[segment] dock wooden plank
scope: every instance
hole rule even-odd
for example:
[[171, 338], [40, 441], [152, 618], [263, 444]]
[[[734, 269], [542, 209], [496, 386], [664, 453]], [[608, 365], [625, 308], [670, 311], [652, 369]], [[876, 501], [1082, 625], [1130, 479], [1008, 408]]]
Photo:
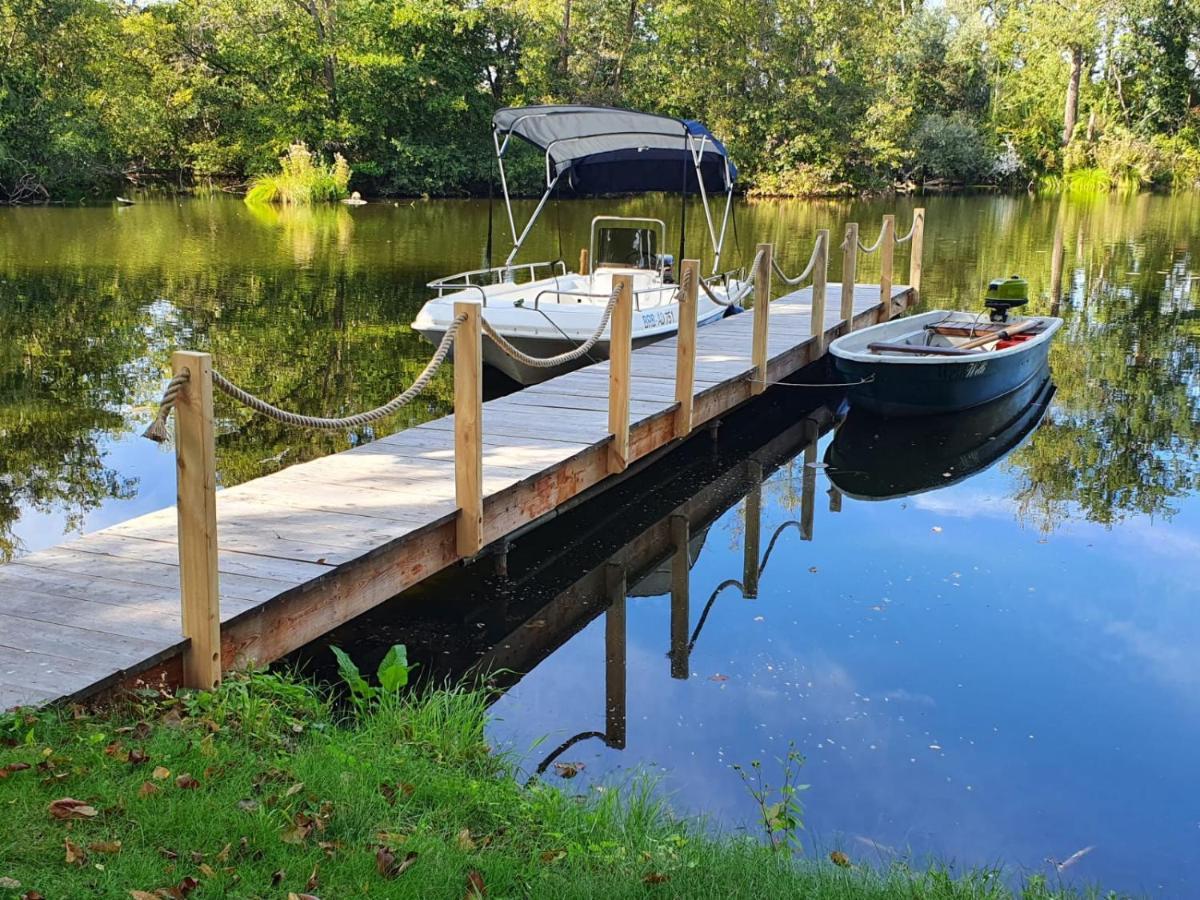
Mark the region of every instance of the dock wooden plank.
[[[216, 494], [223, 659], [270, 661], [456, 561], [454, 474], [454, 418], [452, 414], [328, 457], [302, 462]], [[182, 647], [176, 512], [167, 508], [0, 566], [0, 708], [79, 696], [169, 661]], [[607, 479], [609, 363], [602, 361], [483, 405], [484, 540], [497, 541]], [[750, 398], [752, 316], [739, 314], [697, 329], [692, 425], [697, 428]], [[635, 460], [677, 439], [674, 431], [676, 340], [672, 337], [632, 353], [629, 458]], [[773, 301], [768, 334], [768, 380], [779, 380], [813, 360], [811, 288], [786, 293]], [[855, 285], [853, 303], [857, 328], [874, 321], [880, 309], [878, 284]], [[823, 325], [827, 342], [846, 329], [840, 318], [841, 284], [828, 284]], [[912, 298], [907, 286], [898, 285], [891, 292], [901, 307]]]

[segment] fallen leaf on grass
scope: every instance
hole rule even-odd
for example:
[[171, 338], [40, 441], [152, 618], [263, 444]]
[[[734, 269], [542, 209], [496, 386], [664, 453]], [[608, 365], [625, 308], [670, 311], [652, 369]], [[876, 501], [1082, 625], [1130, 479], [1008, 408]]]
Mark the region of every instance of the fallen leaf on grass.
[[383, 783], [380, 784], [380, 792], [390, 805], [395, 805], [398, 796], [410, 797], [415, 791], [415, 786], [409, 783], [403, 782], [399, 782], [395, 784]]
[[11, 774], [20, 771], [26, 770], [31, 768], [30, 763], [20, 762], [8, 764], [0, 768], [0, 779], [6, 778]]
[[670, 876], [662, 873], [652, 872], [643, 877], [643, 882], [648, 885], [665, 883], [665, 882], [669, 881]]
[[304, 786], [304, 782], [298, 782], [287, 789], [284, 795], [286, 797], [291, 797], [303, 790]]
[[45, 900], [45, 897], [39, 891], [31, 890], [21, 895], [21, 900]]
[[376, 855], [376, 865], [378, 873], [388, 878], [396, 878], [414, 864], [418, 856], [417, 852], [408, 852], [402, 859], [398, 859], [393, 851], [385, 846], [379, 846]]
[[279, 869], [272, 874], [271, 883], [273, 887], [279, 885], [285, 876], [285, 870]]
[[176, 778], [175, 783], [178, 788], [188, 790], [200, 788], [200, 781], [193, 776], [185, 773]]
[[469, 828], [464, 828], [458, 833], [456, 841], [459, 849], [467, 852], [474, 851], [477, 846], [471, 835]]
[[552, 849], [541, 852], [540, 856], [541, 862], [545, 864], [551, 864], [564, 858], [568, 855], [566, 849]]
[[851, 863], [847, 855], [843, 851], [834, 850], [829, 855], [830, 860], [836, 865], [842, 868], [851, 868]]
[[319, 882], [319, 876], [318, 865], [315, 864], [306, 883], [306, 889], [311, 891], [317, 889]]
[[17, 880], [10, 877], [0, 877], [0, 889], [11, 890], [19, 890], [22, 884]]
[[104, 841], [92, 842], [88, 846], [89, 851], [105, 854], [114, 854], [120, 852], [122, 845], [122, 841], [117, 840], [113, 841]]
[[298, 814], [291, 825], [281, 835], [281, 840], [285, 843], [297, 845], [305, 843], [313, 828], [313, 819], [303, 814]]
[[159, 781], [164, 780], [170, 777], [171, 773], [168, 768], [161, 766], [156, 766], [152, 772], [152, 778]]
[[51, 802], [48, 808], [51, 816], [57, 819], [81, 819], [92, 818], [98, 815], [96, 809], [82, 801], [66, 797]]
[[140, 796], [148, 796], [159, 792], [160, 788], [151, 782], [148, 781], [143, 783], [138, 792]]
[[158, 851], [160, 855], [169, 860], [174, 860], [178, 859], [178, 853], [167, 848], [160, 847]]
[[289, 892], [288, 896], [288, 900], [319, 900], [319, 898], [314, 895], [308, 893], [300, 894]]
[[585, 764], [581, 762], [556, 763], [554, 765], [557, 774], [561, 777], [567, 779], [576, 777], [580, 772], [586, 768]]
[[158, 894], [137, 890], [131, 890], [128, 892], [132, 900], [159, 900]]
[[239, 810], [246, 812], [252, 812], [257, 810], [260, 804], [257, 800], [251, 799], [238, 800], [237, 806]]
[[343, 845], [339, 842], [322, 841], [318, 842], [318, 846], [329, 858], [333, 858], [337, 850], [341, 849]]
[[201, 873], [208, 878], [214, 878], [216, 874], [215, 870], [211, 866], [206, 863], [201, 863], [198, 867]]
[[479, 900], [487, 895], [486, 886], [482, 875], [477, 871], [473, 870], [468, 873], [467, 880], [467, 887], [465, 895], [465, 900]]
[[87, 860], [87, 854], [77, 845], [68, 839], [64, 841], [65, 853], [65, 861], [67, 865], [82, 866], [86, 864]]
[[132, 765], [139, 765], [148, 762], [149, 758], [148, 754], [142, 748], [135, 748], [130, 750], [128, 756], [128, 762]]

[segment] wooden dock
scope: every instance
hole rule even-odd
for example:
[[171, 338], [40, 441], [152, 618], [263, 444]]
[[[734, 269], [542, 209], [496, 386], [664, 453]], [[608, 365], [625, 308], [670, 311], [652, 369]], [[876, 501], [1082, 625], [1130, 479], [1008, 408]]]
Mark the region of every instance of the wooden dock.
[[[217, 492], [212, 562], [219, 576], [219, 606], [212, 608], [212, 635], [219, 619], [219, 652], [200, 662], [220, 669], [273, 661], [472, 553], [463, 543], [463, 424], [448, 416], [345, 451]], [[847, 330], [846, 311], [857, 329], [880, 319], [885, 290], [892, 316], [914, 301], [914, 289], [890, 283], [890, 245], [885, 283], [844, 287], [816, 282], [819, 328], [812, 318], [814, 287], [791, 292], [769, 303], [769, 313], [734, 315], [694, 332], [694, 347], [686, 334], [595, 364], [479, 406], [482, 414], [474, 448], [480, 463], [478, 493], [482, 532], [470, 546], [489, 545], [537, 522], [580, 495], [612, 484], [626, 466], [644, 462], [820, 357], [825, 344]], [[188, 659], [204, 641], [194, 608], [188, 625], [187, 570], [196, 547], [176, 530], [199, 502], [180, 476], [180, 507], [152, 513], [0, 566], [0, 708], [80, 698], [143, 676], [187, 683]], [[692, 357], [691, 415], [682, 417], [677, 376], [686, 357]], [[613, 426], [618, 381], [627, 389], [628, 430]], [[183, 422], [176, 429], [181, 454], [188, 452]], [[184, 598], [183, 628], [195, 632], [192, 639], [181, 636], [181, 591]], [[614, 467], [614, 444], [628, 446]], [[913, 273], [919, 279], [919, 251]]]

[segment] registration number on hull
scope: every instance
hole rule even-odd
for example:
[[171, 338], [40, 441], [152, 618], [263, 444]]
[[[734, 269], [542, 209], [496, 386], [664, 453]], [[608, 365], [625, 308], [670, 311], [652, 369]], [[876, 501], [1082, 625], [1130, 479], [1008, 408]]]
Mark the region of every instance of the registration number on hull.
[[642, 320], [642, 327], [647, 329], [676, 324], [676, 315], [675, 310], [664, 310], [662, 311], [648, 311], [640, 313]]

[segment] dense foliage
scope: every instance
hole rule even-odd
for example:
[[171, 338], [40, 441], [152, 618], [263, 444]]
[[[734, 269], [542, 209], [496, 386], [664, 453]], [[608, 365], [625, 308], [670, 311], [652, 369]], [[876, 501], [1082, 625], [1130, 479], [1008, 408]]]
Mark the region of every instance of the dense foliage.
[[1026, 184], [1043, 175], [1097, 169], [1099, 185], [1195, 187], [1200, 178], [1200, 0], [899, 0], [833, 0], [817, 4], [787, 0], [181, 0], [137, 4], [116, 0], [0, 1], [0, 201], [35, 201], [152, 177], [187, 184], [213, 179], [238, 182], [271, 169], [289, 145], [301, 140], [328, 157], [340, 152], [355, 170], [357, 188], [396, 194], [480, 192], [491, 177], [489, 115], [498, 106], [551, 100], [623, 105], [701, 118], [727, 139], [752, 188], [764, 193], [826, 193], [926, 181]]

